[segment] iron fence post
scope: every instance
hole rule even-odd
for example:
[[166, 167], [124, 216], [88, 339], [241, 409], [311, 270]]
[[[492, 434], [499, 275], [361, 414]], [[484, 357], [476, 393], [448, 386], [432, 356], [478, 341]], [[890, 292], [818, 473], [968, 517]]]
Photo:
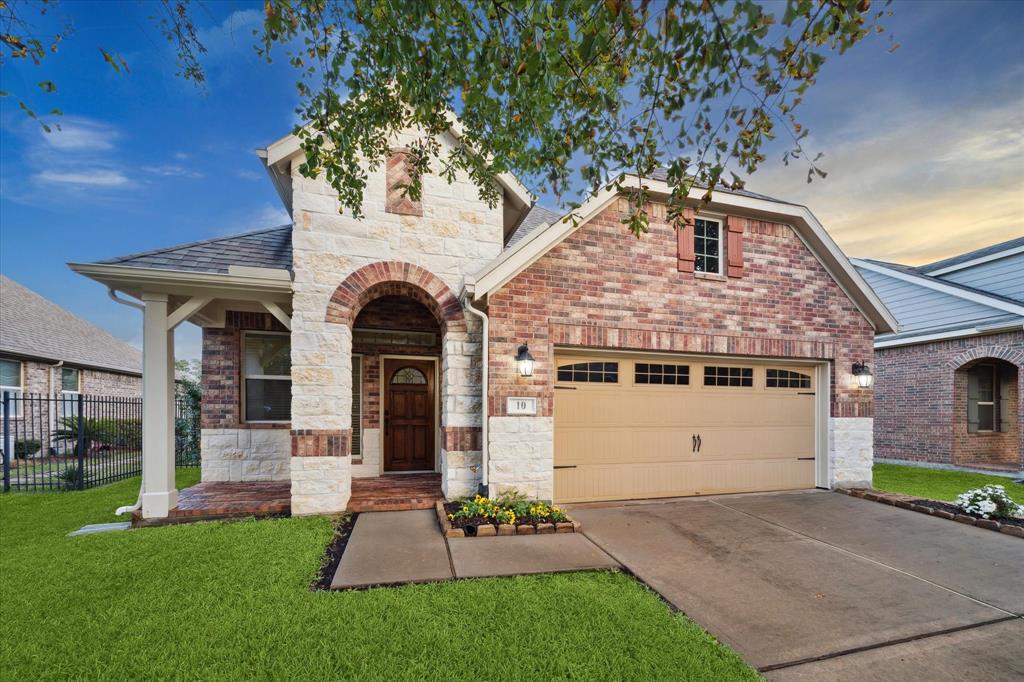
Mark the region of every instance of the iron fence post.
[[3, 440], [4, 455], [3, 460], [3, 492], [10, 492], [10, 468], [11, 460], [14, 455], [13, 449], [10, 440], [10, 392], [4, 391], [2, 397]]
[[84, 485], [85, 481], [84, 476], [85, 445], [85, 426], [84, 403], [83, 396], [80, 392], [77, 396], [78, 429], [77, 438], [78, 447], [77, 448], [78, 473], [77, 488], [84, 491]]

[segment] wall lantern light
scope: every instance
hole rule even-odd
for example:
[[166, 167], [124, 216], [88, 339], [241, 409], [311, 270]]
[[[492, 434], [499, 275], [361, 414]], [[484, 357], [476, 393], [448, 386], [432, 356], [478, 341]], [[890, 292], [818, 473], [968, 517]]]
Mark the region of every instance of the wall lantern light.
[[870, 367], [866, 364], [862, 362], [855, 362], [852, 367], [852, 372], [855, 377], [860, 388], [870, 388], [873, 383], [873, 376]]
[[519, 346], [517, 354], [515, 358], [520, 376], [524, 377], [528, 377], [532, 376], [534, 367], [534, 358], [529, 352], [527, 343]]

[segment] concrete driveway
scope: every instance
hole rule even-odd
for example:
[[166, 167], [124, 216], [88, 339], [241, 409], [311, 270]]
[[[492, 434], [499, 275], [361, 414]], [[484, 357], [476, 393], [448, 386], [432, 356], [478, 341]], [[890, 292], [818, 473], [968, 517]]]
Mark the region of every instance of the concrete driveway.
[[575, 506], [572, 511], [587, 536], [683, 612], [740, 653], [752, 665], [773, 679], [1019, 679], [1024, 673], [1024, 543], [1021, 539], [831, 492], [807, 491], [794, 493], [741, 495], [603, 506]]

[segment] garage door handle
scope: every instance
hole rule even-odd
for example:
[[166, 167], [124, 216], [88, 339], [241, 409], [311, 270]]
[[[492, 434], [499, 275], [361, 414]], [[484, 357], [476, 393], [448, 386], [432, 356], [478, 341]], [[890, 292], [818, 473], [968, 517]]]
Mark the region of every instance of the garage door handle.
[[694, 433], [694, 435], [692, 435], [692, 443], [691, 452], [696, 452], [697, 444], [697, 437]]
[[578, 467], [575, 465], [557, 465], [552, 468], [556, 469], [573, 469]]
[[554, 388], [558, 390], [577, 390], [577, 387], [567, 386], [563, 386], [555, 385]]
[[699, 453], [701, 449], [702, 443], [702, 439], [700, 435], [698, 433], [697, 438], [697, 452]]
[[799, 392], [796, 394], [801, 395], [816, 395], [816, 393], [814, 392]]

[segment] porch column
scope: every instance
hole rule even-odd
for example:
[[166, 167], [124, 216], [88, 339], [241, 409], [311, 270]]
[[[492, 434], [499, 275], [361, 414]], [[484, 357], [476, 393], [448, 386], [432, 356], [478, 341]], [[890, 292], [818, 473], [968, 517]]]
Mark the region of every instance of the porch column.
[[143, 518], [166, 517], [177, 502], [177, 491], [175, 487], [174, 442], [174, 354], [173, 333], [168, 324], [168, 295], [145, 293], [141, 297], [144, 303], [143, 376], [143, 485], [142, 506]]

